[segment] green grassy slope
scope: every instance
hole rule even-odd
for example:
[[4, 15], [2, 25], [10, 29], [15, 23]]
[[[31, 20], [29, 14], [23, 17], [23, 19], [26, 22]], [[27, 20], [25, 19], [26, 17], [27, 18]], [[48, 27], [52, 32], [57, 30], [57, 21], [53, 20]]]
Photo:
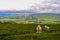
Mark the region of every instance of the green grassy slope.
[[49, 32], [48, 32], [44, 30], [44, 26], [45, 24], [40, 24], [42, 27], [43, 28], [42, 33], [36, 33], [36, 26], [39, 24], [0, 24], [0, 40], [60, 40], [60, 24], [47, 24], [45, 25], [48, 25], [50, 28]]

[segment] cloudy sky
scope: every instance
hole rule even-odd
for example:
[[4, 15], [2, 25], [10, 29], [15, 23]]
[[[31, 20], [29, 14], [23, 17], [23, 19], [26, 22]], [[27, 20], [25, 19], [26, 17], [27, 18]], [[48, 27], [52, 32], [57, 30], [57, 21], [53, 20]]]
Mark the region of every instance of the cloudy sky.
[[59, 13], [60, 11], [60, 0], [44, 0], [38, 3], [34, 3], [36, 4], [30, 7], [32, 11], [33, 10], [37, 11], [40, 12], [38, 11], [43, 12], [52, 12]]
[[0, 10], [26, 10], [30, 9], [31, 10], [37, 11], [40, 12], [38, 11], [43, 12], [60, 12], [60, 0], [0, 0]]
[[34, 5], [34, 3], [37, 3], [42, 0], [0, 0], [0, 10], [7, 10], [5, 9], [11, 10], [16, 9], [20, 10], [29, 8], [31, 5]]

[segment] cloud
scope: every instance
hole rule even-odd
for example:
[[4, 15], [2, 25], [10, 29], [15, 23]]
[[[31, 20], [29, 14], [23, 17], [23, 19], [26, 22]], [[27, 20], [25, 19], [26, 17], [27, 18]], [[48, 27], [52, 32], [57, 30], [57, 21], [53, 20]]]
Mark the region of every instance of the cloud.
[[0, 10], [12, 10], [16, 9], [17, 10], [21, 10], [21, 9], [25, 10], [29, 8], [29, 6], [34, 5], [34, 3], [36, 3], [40, 1], [41, 3], [41, 0], [0, 0]]
[[31, 9], [36, 11], [37, 12], [59, 12], [60, 10], [60, 0], [45, 0], [40, 3], [42, 4], [36, 3], [36, 5], [32, 7], [34, 8], [31, 7]]
[[0, 10], [32, 10], [38, 12], [59, 12], [60, 10], [60, 0], [0, 0]]

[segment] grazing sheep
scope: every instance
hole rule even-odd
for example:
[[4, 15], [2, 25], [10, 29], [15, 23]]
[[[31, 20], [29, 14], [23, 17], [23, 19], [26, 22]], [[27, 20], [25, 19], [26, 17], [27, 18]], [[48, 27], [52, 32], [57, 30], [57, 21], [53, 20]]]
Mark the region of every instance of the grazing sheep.
[[42, 29], [42, 26], [41, 28], [39, 24], [36, 29], [37, 31], [37, 33], [41, 33]]
[[48, 31], [49, 31], [49, 27], [46, 25], [45, 26], [45, 30]]

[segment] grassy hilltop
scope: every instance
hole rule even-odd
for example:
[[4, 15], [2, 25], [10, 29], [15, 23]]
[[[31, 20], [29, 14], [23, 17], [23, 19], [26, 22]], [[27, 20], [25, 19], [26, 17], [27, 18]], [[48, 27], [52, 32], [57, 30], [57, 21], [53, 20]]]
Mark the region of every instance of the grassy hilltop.
[[60, 24], [47, 24], [45, 25], [48, 25], [50, 28], [49, 32], [45, 31], [44, 28], [45, 24], [41, 24], [39, 25], [41, 25], [43, 29], [42, 33], [36, 33], [36, 27], [38, 24], [1, 24], [0, 22], [0, 40], [60, 40]]

